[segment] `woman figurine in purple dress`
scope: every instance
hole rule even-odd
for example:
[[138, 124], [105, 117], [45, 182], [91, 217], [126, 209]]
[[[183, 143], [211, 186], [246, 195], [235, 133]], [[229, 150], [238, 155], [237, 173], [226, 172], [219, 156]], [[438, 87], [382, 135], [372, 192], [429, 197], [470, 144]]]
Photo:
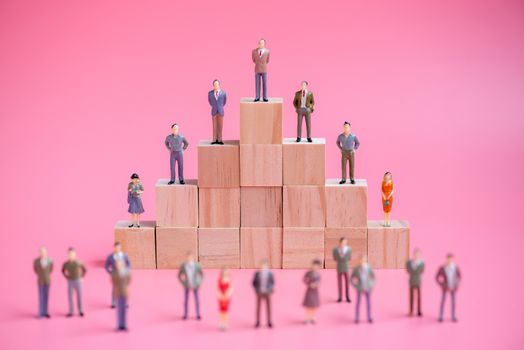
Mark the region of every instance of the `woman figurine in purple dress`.
[[306, 315], [305, 324], [309, 323], [314, 324], [315, 322], [315, 314], [320, 304], [320, 300], [318, 288], [319, 286], [321, 277], [319, 271], [321, 265], [321, 261], [317, 259], [313, 260], [311, 269], [306, 273], [303, 279], [304, 282], [307, 286], [307, 288], [303, 304], [306, 310]]
[[131, 228], [136, 226], [138, 229], [140, 226], [140, 214], [144, 212], [144, 209], [142, 204], [141, 195], [144, 190], [143, 186], [140, 181], [138, 174], [134, 173], [131, 176], [131, 181], [128, 185], [128, 200], [129, 206], [128, 211], [132, 217], [132, 223], [128, 226]]

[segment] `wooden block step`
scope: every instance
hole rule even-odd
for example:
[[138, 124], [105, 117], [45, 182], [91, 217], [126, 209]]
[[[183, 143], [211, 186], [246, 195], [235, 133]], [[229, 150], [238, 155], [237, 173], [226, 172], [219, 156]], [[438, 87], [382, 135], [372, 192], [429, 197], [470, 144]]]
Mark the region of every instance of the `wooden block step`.
[[272, 144], [240, 144], [240, 182], [241, 186], [282, 186], [282, 145]]
[[155, 221], [143, 221], [140, 228], [128, 228], [132, 221], [122, 220], [116, 223], [114, 230], [114, 239], [122, 244], [122, 249], [129, 257], [132, 268], [141, 269], [156, 269], [155, 237]]
[[355, 179], [355, 186], [348, 183], [340, 185], [338, 179], [327, 179], [325, 187], [326, 209], [326, 226], [331, 228], [346, 227], [367, 227], [367, 198], [368, 188], [366, 180]]
[[198, 227], [198, 189], [197, 180], [187, 180], [185, 185], [174, 184], [172, 185], [167, 185], [169, 179], [159, 179], [156, 184], [156, 225], [159, 227]]
[[240, 268], [240, 239], [239, 228], [199, 228], [198, 231], [199, 260], [203, 268], [221, 268], [225, 267], [230, 268]]
[[296, 139], [286, 138], [283, 142], [283, 185], [325, 185], [325, 138], [314, 138], [312, 143], [304, 142], [296, 143]]
[[325, 227], [325, 216], [326, 208], [324, 186], [283, 186], [283, 227]]
[[283, 222], [282, 211], [282, 187], [241, 187], [241, 202], [240, 200], [241, 205], [240, 209], [241, 213], [241, 227], [282, 227]]
[[197, 227], [156, 227], [156, 260], [158, 269], [177, 269], [185, 260], [188, 252], [192, 252], [196, 258], [198, 255], [198, 248]]
[[293, 268], [309, 268], [314, 259], [319, 259], [324, 266], [324, 228], [322, 227], [294, 228], [284, 227], [283, 232], [283, 255], [282, 264], [284, 269]]
[[239, 142], [235, 140], [224, 141], [225, 145], [212, 145], [210, 140], [199, 141], [198, 150], [198, 182], [199, 188], [227, 188], [240, 186], [240, 172], [239, 149]]
[[259, 268], [262, 260], [267, 259], [271, 268], [282, 268], [282, 227], [266, 227], [262, 228], [258, 227], [242, 227], [240, 231], [241, 268]]
[[268, 102], [254, 102], [252, 98], [242, 98], [240, 102], [240, 144], [282, 144], [282, 119], [283, 98], [270, 98]]
[[391, 221], [391, 227], [383, 227], [383, 221], [368, 221], [368, 258], [369, 262], [374, 268], [381, 269], [401, 269], [405, 267], [405, 263], [409, 257], [410, 228], [408, 222], [403, 220]]
[[240, 188], [199, 188], [199, 227], [208, 228], [238, 228], [240, 225]]

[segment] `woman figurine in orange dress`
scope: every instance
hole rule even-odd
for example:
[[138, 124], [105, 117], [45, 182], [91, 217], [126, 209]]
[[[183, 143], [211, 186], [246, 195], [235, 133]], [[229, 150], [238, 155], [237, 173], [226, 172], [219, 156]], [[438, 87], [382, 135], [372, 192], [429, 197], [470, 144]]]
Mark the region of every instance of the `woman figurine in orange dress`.
[[391, 172], [386, 172], [383, 179], [382, 186], [382, 202], [384, 214], [384, 227], [391, 227], [390, 218], [390, 214], [392, 207], [394, 188]]
[[218, 282], [218, 290], [219, 310], [220, 316], [219, 323], [219, 327], [221, 331], [225, 331], [228, 327], [228, 316], [229, 306], [233, 290], [233, 287], [231, 281], [230, 274], [228, 269], [225, 268], [221, 270]]

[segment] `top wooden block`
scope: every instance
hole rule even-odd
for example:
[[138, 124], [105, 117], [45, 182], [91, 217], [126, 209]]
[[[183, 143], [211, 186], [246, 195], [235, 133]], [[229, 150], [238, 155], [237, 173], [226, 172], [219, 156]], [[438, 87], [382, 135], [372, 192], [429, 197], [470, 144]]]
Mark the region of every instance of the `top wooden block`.
[[356, 179], [354, 185], [348, 183], [340, 185], [338, 179], [327, 179], [325, 186], [326, 208], [326, 226], [331, 228], [348, 227], [367, 227], [367, 198], [368, 190], [367, 181], [362, 179]]
[[282, 144], [282, 120], [283, 98], [270, 98], [268, 102], [254, 102], [252, 98], [242, 98], [240, 102], [240, 144]]
[[162, 227], [198, 227], [198, 189], [197, 180], [187, 180], [185, 185], [176, 184], [168, 185], [168, 179], [159, 179], [156, 184], [156, 218], [157, 226]]
[[228, 188], [240, 186], [240, 175], [239, 144], [239, 140], [230, 140], [224, 141], [225, 145], [212, 145], [210, 140], [199, 141], [198, 150], [198, 184], [200, 188]]
[[286, 138], [283, 143], [283, 185], [325, 185], [325, 138], [313, 138], [312, 144], [304, 140], [297, 144], [296, 139]]

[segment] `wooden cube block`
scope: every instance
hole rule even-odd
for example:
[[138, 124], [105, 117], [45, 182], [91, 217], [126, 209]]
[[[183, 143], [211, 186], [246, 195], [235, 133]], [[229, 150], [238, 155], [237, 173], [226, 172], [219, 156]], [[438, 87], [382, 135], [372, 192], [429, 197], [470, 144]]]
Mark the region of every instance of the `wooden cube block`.
[[383, 227], [383, 221], [368, 221], [368, 257], [369, 263], [375, 268], [382, 269], [400, 269], [404, 268], [405, 264], [409, 257], [410, 228], [408, 221], [391, 221], [391, 227]]
[[331, 228], [344, 227], [367, 227], [367, 197], [368, 189], [366, 180], [361, 180], [357, 179], [355, 185], [347, 184], [340, 185], [338, 180], [330, 179], [326, 181], [325, 189], [326, 207], [326, 226]]
[[312, 143], [306, 142], [296, 143], [296, 139], [286, 138], [283, 144], [283, 185], [325, 185], [325, 139], [321, 138], [314, 138]]
[[185, 185], [174, 184], [172, 185], [167, 185], [169, 179], [159, 179], [156, 184], [156, 225], [159, 227], [198, 227], [198, 188], [196, 180], [187, 180]]
[[199, 228], [198, 232], [199, 258], [202, 267], [207, 268], [220, 268], [224, 267], [231, 268], [240, 268], [240, 245], [239, 228]]
[[325, 227], [325, 199], [324, 186], [283, 186], [283, 227]]
[[122, 220], [116, 223], [114, 230], [114, 239], [122, 244], [122, 249], [129, 257], [132, 268], [143, 269], [156, 269], [155, 237], [155, 221], [143, 221], [140, 228], [135, 227], [131, 228], [127, 227], [132, 223], [130, 221]]
[[348, 245], [351, 247], [352, 251], [350, 265], [352, 267], [358, 263], [360, 255], [363, 253], [367, 253], [367, 227], [360, 227], [356, 228], [325, 228], [325, 268], [336, 268], [336, 263], [333, 259], [333, 254], [332, 256], [333, 249], [339, 246], [340, 237], [346, 237], [348, 241]]
[[271, 228], [249, 227], [241, 227], [240, 232], [241, 268], [259, 268], [262, 260], [267, 259], [271, 268], [282, 268], [282, 228], [276, 227]]
[[241, 187], [241, 227], [282, 227], [283, 222], [282, 219], [282, 187]]
[[198, 184], [199, 188], [219, 188], [240, 187], [240, 182], [239, 141], [224, 141], [225, 145], [211, 145], [211, 141], [200, 141], [198, 147]]
[[240, 188], [199, 188], [199, 227], [209, 228], [214, 227], [220, 228], [239, 227], [240, 225]]
[[198, 250], [197, 227], [156, 227], [156, 241], [157, 255], [156, 260], [158, 269], [178, 269], [185, 260], [188, 252], [192, 252], [196, 258], [198, 255]]
[[241, 186], [282, 186], [282, 145], [264, 144], [242, 144], [240, 147], [240, 182]]
[[282, 116], [283, 98], [272, 98], [267, 102], [254, 102], [252, 98], [242, 98], [240, 102], [240, 144], [282, 144]]
[[324, 228], [320, 227], [316, 228], [312, 227], [302, 228], [294, 228], [284, 227], [283, 232], [283, 268], [306, 268], [310, 267], [313, 260], [318, 258], [321, 262], [323, 267], [324, 253]]

